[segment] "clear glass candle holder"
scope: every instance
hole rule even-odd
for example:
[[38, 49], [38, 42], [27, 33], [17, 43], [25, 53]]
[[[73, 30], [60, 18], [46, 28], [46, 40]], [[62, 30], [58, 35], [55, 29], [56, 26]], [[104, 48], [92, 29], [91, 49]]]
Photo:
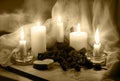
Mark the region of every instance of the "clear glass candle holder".
[[101, 53], [100, 52], [101, 56], [96, 57], [98, 56], [93, 56], [91, 60], [93, 63], [97, 63], [102, 65], [106, 65], [106, 57], [107, 57], [106, 53]]
[[106, 66], [106, 62], [107, 54], [103, 52], [100, 52], [100, 56], [94, 56], [94, 55], [93, 51], [88, 51], [86, 54], [87, 58], [93, 62], [94, 64], [98, 63], [96, 64], [100, 64], [104, 66], [105, 64]]
[[32, 64], [33, 60], [33, 54], [32, 56], [31, 51], [29, 51], [24, 55], [25, 54], [21, 54], [23, 53], [18, 50], [19, 51], [15, 51], [17, 50], [13, 51], [13, 55], [14, 63], [16, 64], [23, 65], [27, 65]]

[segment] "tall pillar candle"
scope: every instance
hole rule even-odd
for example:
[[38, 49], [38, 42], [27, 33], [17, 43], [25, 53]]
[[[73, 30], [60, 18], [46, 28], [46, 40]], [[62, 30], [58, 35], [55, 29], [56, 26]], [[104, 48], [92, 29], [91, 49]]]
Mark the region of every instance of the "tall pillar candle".
[[44, 53], [46, 50], [46, 27], [44, 26], [40, 26], [40, 24], [41, 23], [37, 22], [36, 26], [32, 27], [31, 30], [31, 45], [32, 53], [36, 58], [38, 55], [38, 53]]
[[85, 32], [80, 32], [80, 24], [78, 24], [77, 29], [77, 31], [75, 32], [71, 32], [70, 35], [70, 46], [74, 48], [74, 49], [78, 51], [83, 48], [86, 48], [87, 50], [87, 33]]
[[58, 18], [56, 30], [56, 34], [57, 42], [64, 42], [64, 31], [63, 22], [61, 20], [61, 16], [58, 16]]

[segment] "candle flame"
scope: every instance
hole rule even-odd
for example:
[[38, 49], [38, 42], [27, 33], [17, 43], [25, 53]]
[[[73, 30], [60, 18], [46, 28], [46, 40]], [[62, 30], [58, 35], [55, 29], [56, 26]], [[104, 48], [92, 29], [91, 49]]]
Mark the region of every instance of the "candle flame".
[[37, 28], [38, 27], [40, 27], [40, 22], [38, 20], [36, 23]]
[[24, 31], [22, 26], [21, 28], [21, 35], [20, 33], [21, 37], [21, 40], [24, 40]]
[[95, 34], [95, 43], [98, 44], [99, 44], [100, 41], [99, 36], [99, 32], [98, 27]]
[[80, 32], [80, 23], [78, 23], [77, 26], [77, 31]]
[[61, 16], [58, 16], [58, 22], [61, 22]]

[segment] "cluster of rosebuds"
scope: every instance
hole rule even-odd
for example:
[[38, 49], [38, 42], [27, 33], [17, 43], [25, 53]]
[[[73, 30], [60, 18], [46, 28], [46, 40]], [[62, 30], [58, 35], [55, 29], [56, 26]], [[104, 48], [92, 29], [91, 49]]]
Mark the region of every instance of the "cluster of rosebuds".
[[68, 71], [66, 70], [69, 69], [73, 68], [78, 71], [80, 71], [81, 67], [85, 67], [89, 69], [91, 69], [93, 67], [93, 63], [88, 59], [87, 58], [86, 54], [85, 56], [86, 52], [86, 49], [84, 48], [80, 49], [82, 50], [77, 51], [73, 48], [68, 45], [70, 44], [64, 43], [58, 43], [53, 47], [48, 49], [48, 51], [43, 54], [39, 53], [38, 56], [38, 60], [42, 60], [50, 58], [48, 59], [52, 59], [56, 62], [58, 62], [64, 71]]

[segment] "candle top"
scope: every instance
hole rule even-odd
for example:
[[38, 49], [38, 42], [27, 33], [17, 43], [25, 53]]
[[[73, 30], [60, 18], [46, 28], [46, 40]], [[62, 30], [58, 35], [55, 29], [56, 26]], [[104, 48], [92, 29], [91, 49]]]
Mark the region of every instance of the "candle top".
[[41, 26], [40, 23], [41, 22], [36, 22], [34, 27], [32, 27], [32, 30], [38, 31], [45, 30], [45, 26]]
[[72, 32], [69, 34], [74, 35], [78, 35], [76, 36], [83, 35], [87, 35], [87, 33], [85, 32]]

